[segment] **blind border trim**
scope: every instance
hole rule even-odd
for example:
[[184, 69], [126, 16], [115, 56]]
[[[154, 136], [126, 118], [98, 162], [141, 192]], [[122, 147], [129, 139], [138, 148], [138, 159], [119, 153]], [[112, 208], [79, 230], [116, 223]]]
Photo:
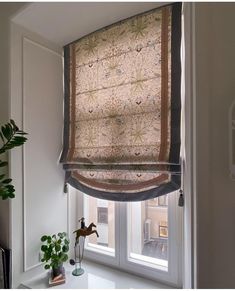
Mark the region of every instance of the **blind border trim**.
[[[175, 191], [179, 189], [180, 181], [181, 180], [180, 176], [172, 176], [171, 181], [160, 185], [154, 188], [148, 190], [137, 192], [128, 193], [120, 192], [112, 192], [112, 193], [103, 191], [91, 188], [83, 184], [79, 181], [73, 177], [71, 172], [66, 172], [65, 179], [66, 183], [68, 183], [75, 188], [85, 194], [87, 194], [94, 197], [99, 199], [103, 199], [113, 201], [124, 201], [128, 202], [135, 201], [142, 201], [152, 199]], [[138, 195], [135, 194], [138, 193]]]

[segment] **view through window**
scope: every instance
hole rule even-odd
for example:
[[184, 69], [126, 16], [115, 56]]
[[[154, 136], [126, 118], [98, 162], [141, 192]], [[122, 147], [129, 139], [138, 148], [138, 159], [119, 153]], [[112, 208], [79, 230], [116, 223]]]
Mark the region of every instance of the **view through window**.
[[84, 216], [87, 221], [92, 222], [96, 225], [96, 229], [100, 236], [98, 237], [94, 235], [87, 237], [86, 248], [94, 248], [97, 250], [108, 252], [111, 254], [115, 254], [115, 202], [98, 199], [90, 196], [85, 195], [84, 202]]
[[148, 264], [157, 266], [168, 267], [168, 200], [167, 196], [161, 196], [153, 199], [141, 202], [136, 202], [128, 203], [128, 225], [129, 229], [128, 234], [129, 258]]

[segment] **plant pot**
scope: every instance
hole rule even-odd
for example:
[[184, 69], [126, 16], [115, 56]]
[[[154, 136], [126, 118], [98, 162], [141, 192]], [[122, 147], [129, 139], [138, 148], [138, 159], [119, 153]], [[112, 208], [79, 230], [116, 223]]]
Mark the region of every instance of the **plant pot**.
[[53, 276], [54, 277], [56, 277], [60, 275], [61, 274], [63, 274], [63, 264], [60, 265], [60, 266], [56, 268], [52, 268]]

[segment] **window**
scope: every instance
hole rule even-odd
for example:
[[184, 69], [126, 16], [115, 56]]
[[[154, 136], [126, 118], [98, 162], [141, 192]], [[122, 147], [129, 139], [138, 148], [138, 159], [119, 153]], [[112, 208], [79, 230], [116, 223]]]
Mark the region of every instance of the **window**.
[[79, 190], [79, 205], [83, 205], [83, 209], [78, 213], [78, 218], [84, 216], [87, 222], [95, 222], [99, 236], [88, 237], [85, 245], [87, 257], [154, 279], [161, 280], [180, 287], [180, 215], [177, 200], [177, 191], [181, 184], [180, 146], [181, 96], [180, 92], [181, 78], [180, 48], [181, 34], [181, 3], [170, 5], [132, 17], [95, 32], [65, 46], [65, 111], [64, 148], [61, 158], [66, 174], [66, 182]]
[[88, 222], [94, 222], [97, 227], [97, 232], [99, 233], [99, 237], [95, 236], [88, 236], [86, 242], [86, 249], [91, 250], [113, 256], [115, 255], [115, 203], [111, 201], [102, 200], [86, 195], [84, 198], [84, 211], [83, 215]]
[[181, 208], [177, 206], [178, 198], [178, 192], [171, 193], [166, 196], [164, 196], [140, 202], [114, 202], [95, 198], [77, 191], [78, 205], [84, 205], [77, 214], [77, 220], [84, 215], [86, 224], [93, 222], [96, 224], [99, 237], [98, 239], [95, 234], [87, 237], [85, 244], [85, 257], [99, 262], [117, 267], [121, 269], [141, 275], [151, 279], [163, 281], [179, 287], [181, 286], [179, 277], [181, 273], [180, 267], [181, 247]]
[[[167, 271], [168, 261], [168, 226], [168, 206], [159, 206], [158, 202], [159, 198], [156, 198], [151, 200], [140, 202], [128, 203], [128, 218], [129, 236], [128, 240], [129, 244], [129, 257], [137, 260], [144, 263], [148, 263], [156, 268], [161, 267], [165, 267]], [[168, 197], [163, 197], [166, 199]]]
[[121, 261], [126, 268], [154, 279], [162, 280], [180, 286], [179, 278], [180, 274], [180, 262], [181, 252], [180, 248], [181, 242], [181, 209], [177, 206], [178, 198], [178, 192], [173, 192], [168, 195], [141, 202], [128, 202], [124, 210], [123, 210], [126, 216], [122, 214], [120, 218], [123, 224], [125, 219], [127, 219], [127, 224], [126, 237], [122, 234], [120, 234], [121, 239], [125, 241], [123, 252], [123, 260]]

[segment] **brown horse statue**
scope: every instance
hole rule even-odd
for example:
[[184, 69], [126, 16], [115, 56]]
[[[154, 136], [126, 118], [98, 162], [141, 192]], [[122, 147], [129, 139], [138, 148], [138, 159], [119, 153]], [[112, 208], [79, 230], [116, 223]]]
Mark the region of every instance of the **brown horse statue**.
[[93, 223], [89, 223], [91, 224], [87, 227], [81, 228], [73, 232], [74, 233], [76, 233], [76, 242], [77, 244], [80, 236], [81, 236], [85, 237], [90, 235], [94, 233], [96, 233], [97, 237], [99, 237], [98, 232], [96, 230], [92, 230], [92, 227], [96, 227], [97, 226]]

